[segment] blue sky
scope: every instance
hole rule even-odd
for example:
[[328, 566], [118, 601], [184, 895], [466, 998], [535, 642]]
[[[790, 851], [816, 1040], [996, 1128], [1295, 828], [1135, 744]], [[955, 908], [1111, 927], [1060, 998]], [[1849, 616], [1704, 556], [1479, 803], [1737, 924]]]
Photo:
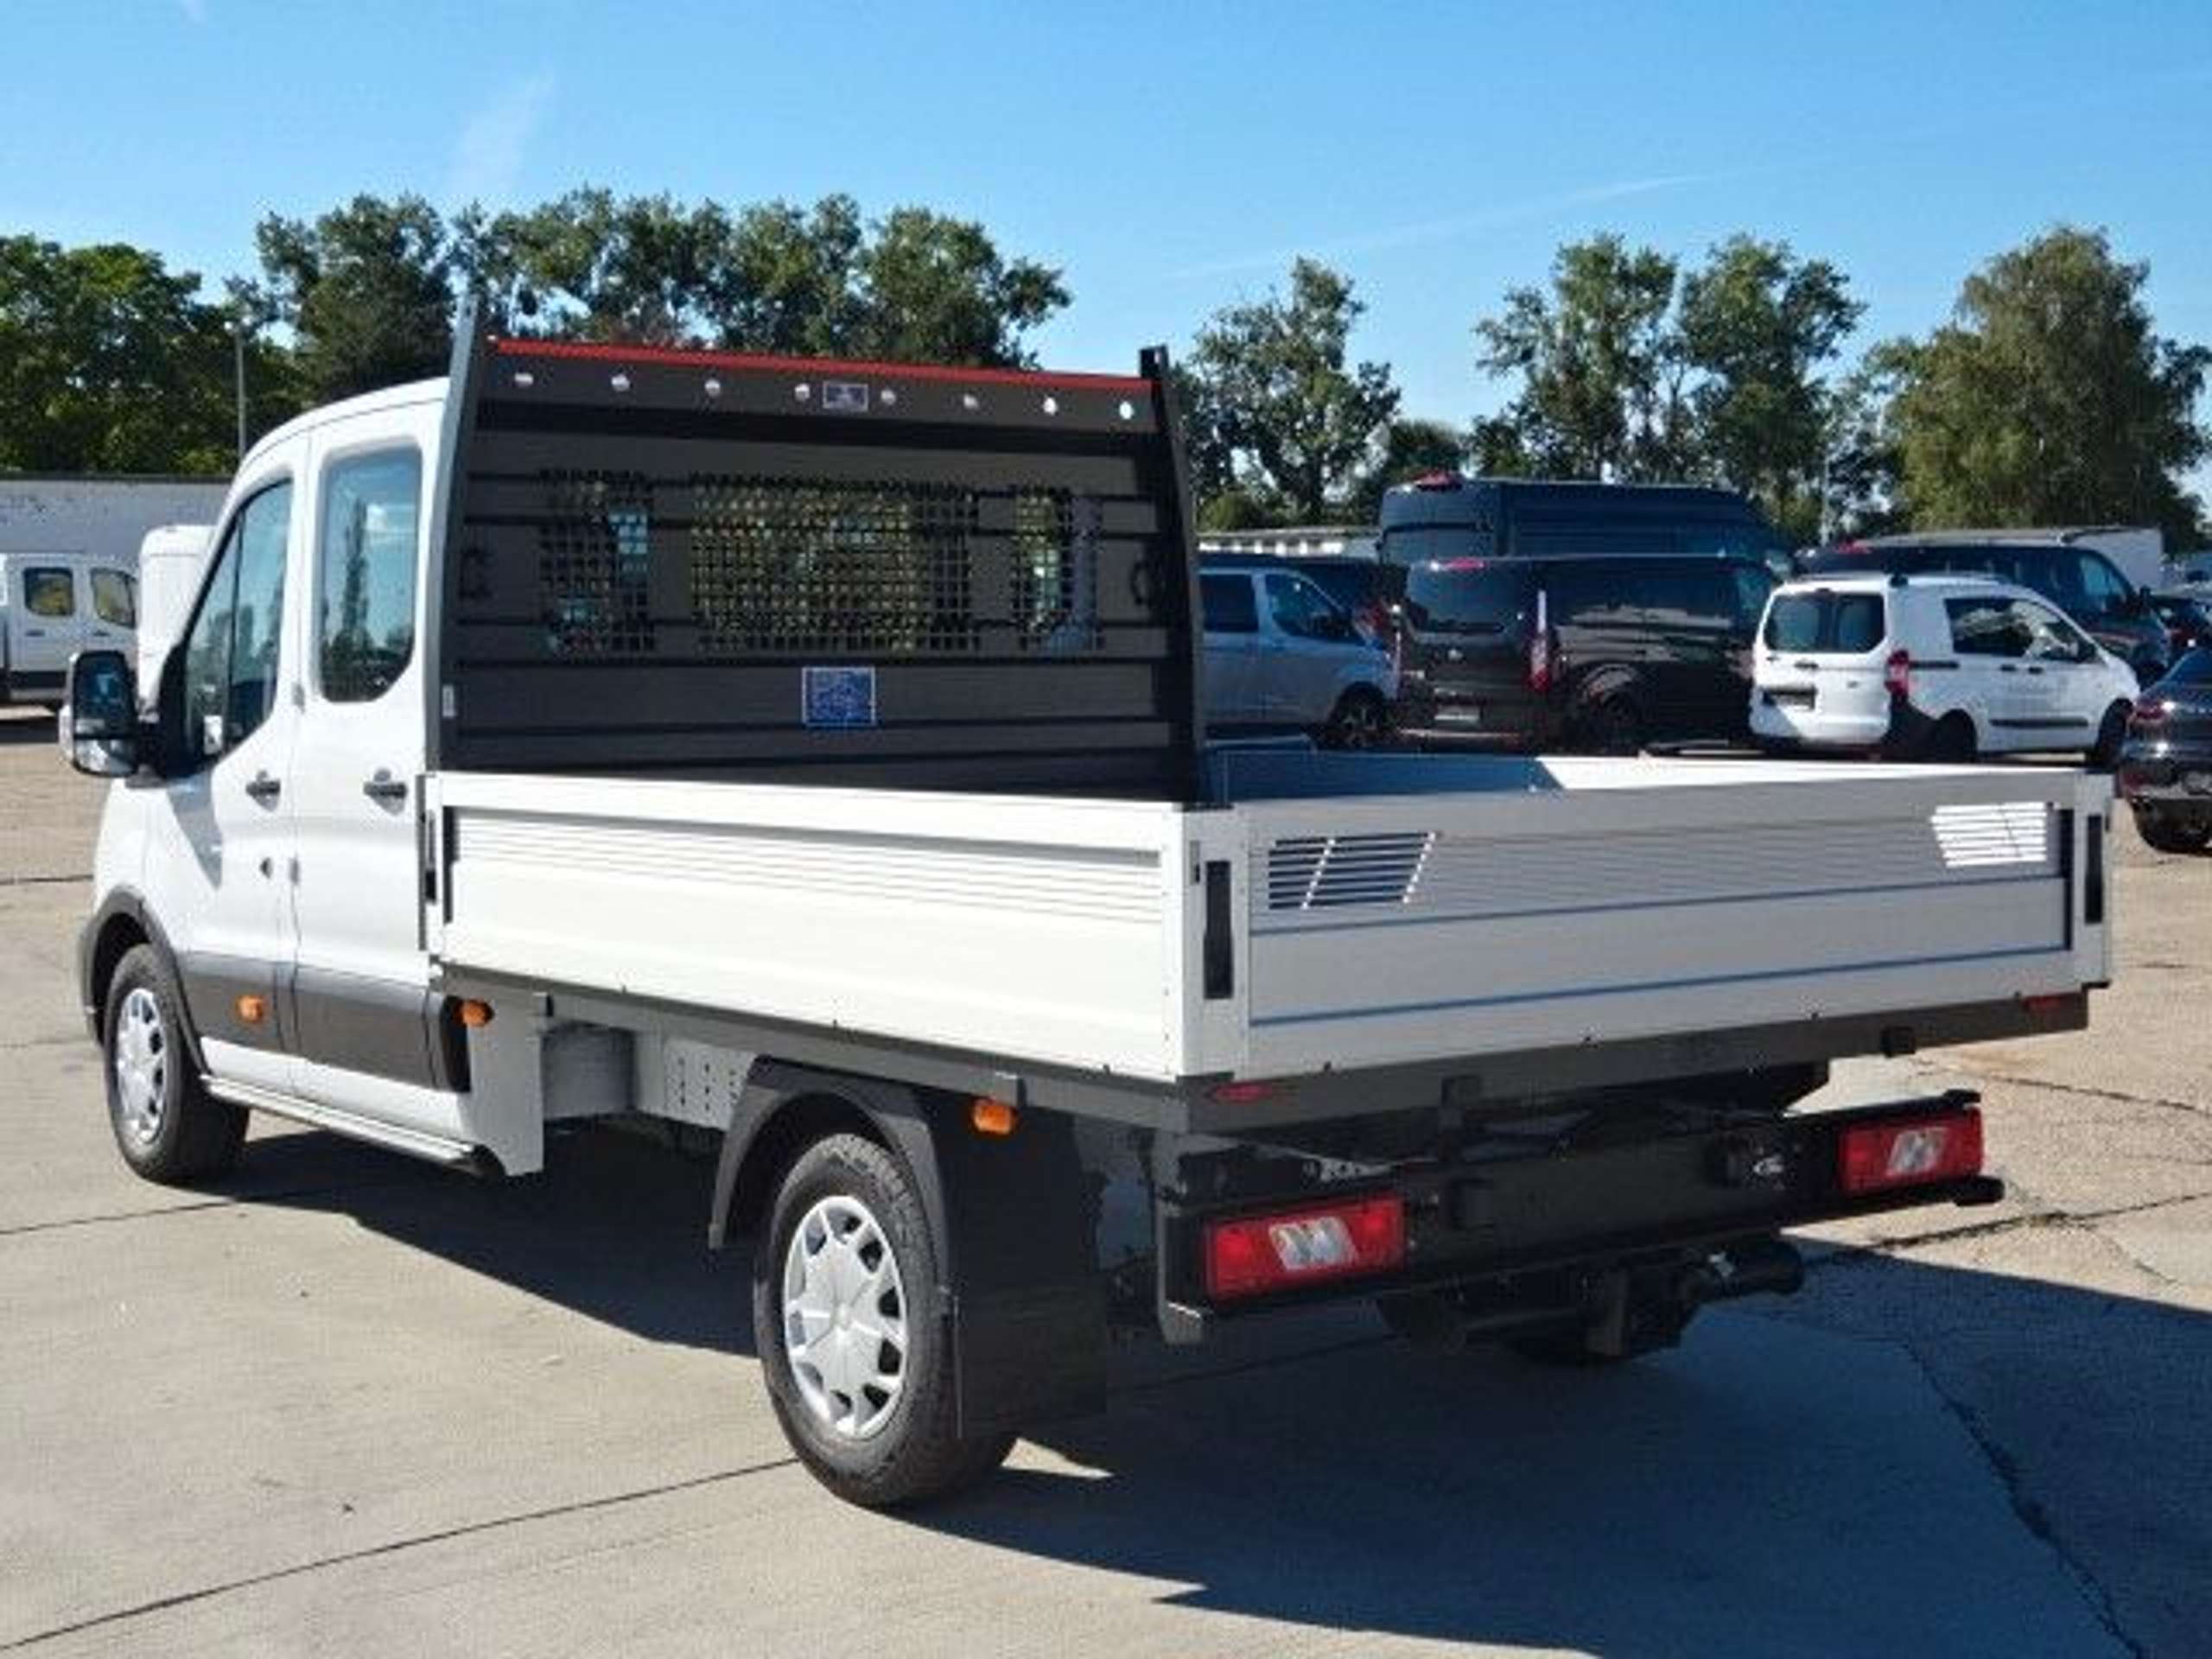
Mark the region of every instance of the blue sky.
[[5, 115], [0, 118], [0, 226], [71, 241], [127, 238], [213, 275], [247, 266], [260, 213], [310, 213], [354, 191], [418, 190], [442, 204], [530, 202], [580, 182], [738, 201], [849, 190], [872, 211], [914, 201], [983, 219], [1005, 247], [1064, 267], [1075, 302], [1036, 342], [1057, 366], [1122, 369], [1152, 340], [1181, 345], [1210, 310], [1277, 283], [1294, 252], [1317, 252], [1351, 274], [1370, 308], [1357, 349], [1393, 364], [1411, 411], [1459, 422], [1501, 401], [1476, 371], [1469, 327], [1513, 283], [1538, 280], [1560, 241], [1605, 228], [1688, 256], [1742, 228], [1839, 262], [1870, 308], [1860, 341], [1938, 322], [1974, 264], [2057, 220], [2106, 226], [2124, 254], [2152, 263], [2152, 298], [2165, 333], [2212, 341], [2212, 3], [1588, 6], [1142, 5], [594, 4], [577, 0], [276, 5], [237, 0], [7, 0]]

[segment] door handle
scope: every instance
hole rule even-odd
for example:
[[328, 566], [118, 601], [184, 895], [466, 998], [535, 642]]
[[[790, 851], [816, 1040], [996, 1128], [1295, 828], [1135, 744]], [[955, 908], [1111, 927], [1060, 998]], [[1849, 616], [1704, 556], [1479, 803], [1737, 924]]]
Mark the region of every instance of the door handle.
[[408, 796], [408, 785], [404, 781], [391, 778], [387, 775], [380, 774], [365, 781], [362, 786], [363, 795], [380, 804], [404, 804]]
[[281, 796], [282, 785], [280, 780], [264, 771], [258, 773], [245, 785], [245, 793], [264, 806], [272, 804]]
[[1999, 665], [1999, 671], [2005, 674], [2012, 674], [2019, 671], [2016, 665], [2008, 664]]
[[2031, 666], [2025, 671], [2029, 675], [2040, 676], [2045, 671], [2041, 666]]

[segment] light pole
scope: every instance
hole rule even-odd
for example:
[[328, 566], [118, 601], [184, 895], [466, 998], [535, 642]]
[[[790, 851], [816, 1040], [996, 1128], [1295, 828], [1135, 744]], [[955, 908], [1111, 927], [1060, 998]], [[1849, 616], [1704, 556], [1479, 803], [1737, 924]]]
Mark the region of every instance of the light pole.
[[245, 344], [246, 318], [244, 305], [235, 306], [233, 314], [234, 374], [238, 460], [241, 464], [246, 452], [248, 436], [245, 372]]

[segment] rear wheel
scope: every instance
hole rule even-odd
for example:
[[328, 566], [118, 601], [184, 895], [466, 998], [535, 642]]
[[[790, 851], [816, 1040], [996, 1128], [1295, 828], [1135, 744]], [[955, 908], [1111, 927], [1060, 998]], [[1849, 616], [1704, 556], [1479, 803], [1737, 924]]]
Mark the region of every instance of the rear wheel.
[[887, 1507], [938, 1495], [981, 1478], [1001, 1462], [1013, 1444], [1011, 1434], [963, 1440], [957, 1435], [950, 1332], [942, 1302], [936, 1247], [915, 1186], [901, 1163], [887, 1149], [856, 1134], [838, 1134], [817, 1141], [797, 1156], [784, 1179], [757, 1246], [752, 1287], [756, 1340], [772, 1404], [786, 1439], [808, 1470], [836, 1495], [867, 1507]]
[[156, 1182], [180, 1185], [222, 1173], [235, 1164], [245, 1137], [248, 1113], [208, 1095], [190, 1058], [181, 997], [165, 959], [154, 944], [140, 944], [124, 954], [111, 980], [102, 1027], [106, 1090], [111, 1126], [121, 1154], [134, 1173]]
[[1955, 764], [1971, 763], [1978, 758], [1978, 740], [1971, 720], [1963, 715], [1955, 713], [1945, 716], [1931, 730], [1925, 748], [1925, 758], [1931, 762]]
[[1581, 747], [1592, 753], [1608, 755], [1635, 755], [1642, 750], [1643, 737], [1642, 716], [1635, 704], [1625, 696], [1616, 694], [1599, 697], [1586, 708], [1578, 722]]
[[2097, 771], [2110, 771], [2117, 766], [2122, 747], [2125, 743], [2131, 706], [2124, 702], [2114, 702], [2106, 712], [2100, 725], [2095, 741], [2088, 754], [2088, 765]]
[[1357, 750], [1381, 747], [1388, 734], [1388, 712], [1381, 697], [1371, 690], [1357, 688], [1344, 693], [1319, 735], [1320, 745], [1328, 748]]

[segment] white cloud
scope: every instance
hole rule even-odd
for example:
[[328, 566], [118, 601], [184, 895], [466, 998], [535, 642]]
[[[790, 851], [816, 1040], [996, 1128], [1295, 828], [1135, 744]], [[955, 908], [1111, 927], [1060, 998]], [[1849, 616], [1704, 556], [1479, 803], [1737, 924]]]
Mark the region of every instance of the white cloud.
[[1299, 256], [1328, 258], [1449, 238], [1509, 224], [1543, 219], [1576, 208], [1744, 177], [1772, 168], [1750, 167], [1628, 179], [1504, 203], [1458, 215], [1402, 225], [1296, 246], [1236, 255], [1197, 264], [1169, 273], [1174, 278], [1211, 276], [1255, 270], [1280, 270]]
[[450, 158], [443, 193], [444, 204], [452, 208], [476, 200], [494, 206], [511, 197], [518, 183], [528, 147], [555, 92], [555, 79], [550, 73], [541, 73], [507, 87], [470, 118], [460, 133]]

